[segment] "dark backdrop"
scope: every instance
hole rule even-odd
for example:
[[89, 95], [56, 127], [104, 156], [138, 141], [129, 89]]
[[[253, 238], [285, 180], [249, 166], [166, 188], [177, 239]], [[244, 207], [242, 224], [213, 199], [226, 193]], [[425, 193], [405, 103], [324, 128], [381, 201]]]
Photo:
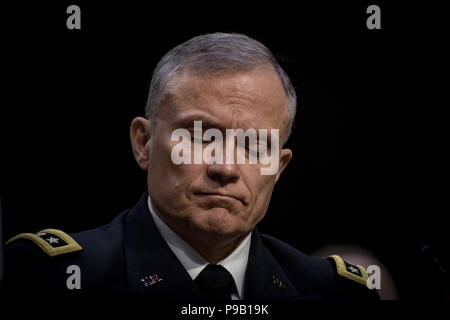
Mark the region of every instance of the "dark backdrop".
[[440, 9], [380, 4], [382, 11], [382, 30], [368, 30], [365, 24], [367, 3], [349, 5], [320, 3], [315, 6], [279, 4], [272, 8], [261, 5], [246, 8], [228, 3], [212, 7], [146, 7], [128, 4], [106, 4], [95, 6], [81, 1], [82, 30], [67, 30], [65, 8], [72, 3], [21, 5], [7, 8], [4, 67], [7, 85], [2, 105], [1, 187], [4, 239], [20, 232], [33, 232], [50, 227], [75, 232], [105, 224], [122, 211], [133, 206], [145, 189], [145, 175], [135, 163], [129, 143], [129, 125], [134, 116], [143, 115], [151, 73], [159, 59], [172, 47], [198, 34], [218, 31], [244, 33], [261, 41], [271, 49], [292, 79], [297, 90], [299, 108], [293, 134], [288, 144], [295, 156], [275, 188], [268, 214], [260, 224], [261, 231], [277, 237], [308, 253], [327, 243], [349, 242], [369, 247], [407, 278], [417, 275], [416, 261], [408, 254], [413, 239], [432, 245], [444, 261], [448, 250], [444, 215], [449, 206], [443, 206], [444, 150], [442, 105], [433, 101], [434, 91], [441, 91], [436, 75], [443, 71], [443, 40], [433, 22], [417, 18]]

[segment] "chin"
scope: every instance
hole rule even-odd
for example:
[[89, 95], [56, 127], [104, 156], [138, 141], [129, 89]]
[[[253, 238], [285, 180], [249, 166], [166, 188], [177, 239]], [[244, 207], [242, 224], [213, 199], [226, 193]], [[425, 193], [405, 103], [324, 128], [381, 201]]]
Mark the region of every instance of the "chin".
[[200, 224], [202, 229], [207, 232], [214, 233], [220, 235], [234, 234], [237, 230], [236, 225], [236, 221], [237, 217], [231, 214], [227, 209], [218, 207], [205, 210], [200, 214], [202, 215]]

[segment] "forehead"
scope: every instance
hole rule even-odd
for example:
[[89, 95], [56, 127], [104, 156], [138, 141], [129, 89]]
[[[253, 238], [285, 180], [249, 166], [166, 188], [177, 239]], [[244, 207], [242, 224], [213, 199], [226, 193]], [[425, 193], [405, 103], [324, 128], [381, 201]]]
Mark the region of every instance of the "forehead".
[[279, 77], [273, 68], [266, 67], [260, 69], [232, 74], [200, 76], [188, 72], [184, 72], [174, 79], [170, 86], [170, 93], [164, 101], [161, 111], [165, 118], [173, 122], [178, 122], [188, 120], [210, 120], [221, 127], [232, 128], [277, 128], [281, 131], [285, 127], [287, 119], [287, 98]]

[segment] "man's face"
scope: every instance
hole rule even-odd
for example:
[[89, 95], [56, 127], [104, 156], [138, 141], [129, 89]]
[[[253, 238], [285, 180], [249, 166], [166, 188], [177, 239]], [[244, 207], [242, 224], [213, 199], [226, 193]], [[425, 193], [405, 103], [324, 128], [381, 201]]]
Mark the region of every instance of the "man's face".
[[[162, 102], [158, 119], [150, 123], [150, 137], [147, 145], [149, 154], [148, 165], [148, 189], [155, 209], [165, 222], [181, 235], [196, 236], [211, 239], [219, 236], [229, 240], [248, 234], [263, 217], [268, 207], [273, 188], [280, 174], [291, 158], [291, 151], [286, 149], [280, 150], [280, 169], [277, 175], [261, 175], [261, 164], [225, 164], [225, 129], [268, 129], [280, 129], [280, 149], [284, 138], [287, 120], [286, 96], [278, 76], [270, 67], [249, 72], [218, 76], [196, 76], [186, 72], [177, 77], [172, 84], [171, 94]], [[171, 140], [171, 134], [175, 129], [182, 128], [189, 130], [194, 135], [194, 120], [201, 120], [203, 129], [216, 128], [224, 132], [224, 164], [174, 164], [171, 159], [172, 148], [179, 142]], [[203, 148], [208, 144], [204, 141]]]

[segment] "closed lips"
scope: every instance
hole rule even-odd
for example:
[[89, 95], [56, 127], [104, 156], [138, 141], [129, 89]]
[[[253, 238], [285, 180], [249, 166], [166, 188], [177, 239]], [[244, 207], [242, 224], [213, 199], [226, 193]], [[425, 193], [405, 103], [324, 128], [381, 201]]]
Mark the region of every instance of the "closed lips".
[[230, 194], [215, 192], [198, 192], [197, 195], [212, 196], [219, 196], [232, 198], [239, 201], [244, 202], [241, 198], [235, 196]]

